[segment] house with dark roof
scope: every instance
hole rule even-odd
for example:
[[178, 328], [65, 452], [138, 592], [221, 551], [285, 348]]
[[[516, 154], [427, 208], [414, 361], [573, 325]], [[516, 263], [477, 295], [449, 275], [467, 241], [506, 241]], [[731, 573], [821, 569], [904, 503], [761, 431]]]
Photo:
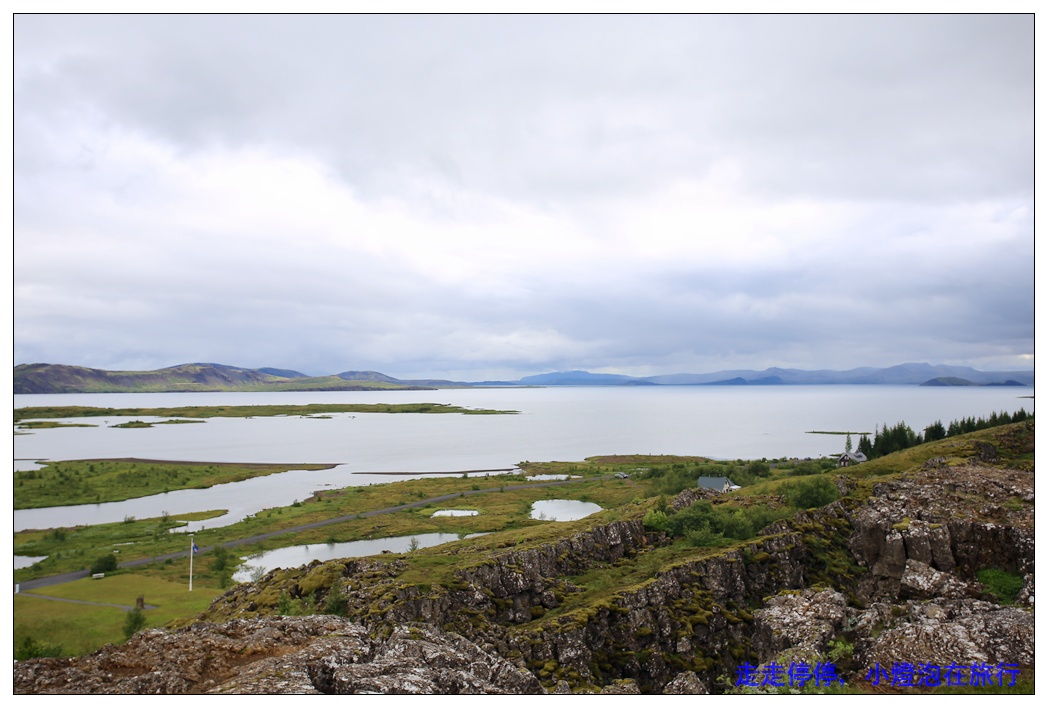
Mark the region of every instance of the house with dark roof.
[[740, 486], [733, 484], [728, 477], [709, 477], [703, 476], [698, 479], [697, 485], [700, 488], [710, 489], [719, 493], [724, 493], [735, 490], [740, 489]]
[[838, 459], [838, 467], [845, 467], [865, 462], [867, 458], [865, 454], [861, 452], [844, 452]]

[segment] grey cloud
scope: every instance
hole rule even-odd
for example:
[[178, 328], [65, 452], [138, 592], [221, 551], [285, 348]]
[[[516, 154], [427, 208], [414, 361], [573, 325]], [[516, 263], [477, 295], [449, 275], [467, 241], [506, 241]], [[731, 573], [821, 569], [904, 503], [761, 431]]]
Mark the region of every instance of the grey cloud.
[[[965, 194], [968, 183], [997, 190], [1027, 188], [1032, 156], [1020, 148], [1031, 137], [1031, 42], [1014, 41], [1032, 28], [1018, 16], [660, 17], [337, 17], [199, 17], [102, 18], [22, 18], [19, 28], [31, 37], [59, 24], [66, 35], [81, 38], [35, 82], [22, 77], [28, 111], [40, 91], [62, 106], [96, 111], [125, 129], [155, 134], [186, 150], [221, 142], [295, 144], [338, 166], [346, 180], [360, 188], [386, 190], [400, 186], [405, 168], [463, 181], [470, 187], [560, 200], [577, 192], [648, 188], [721, 159], [739, 159], [755, 187], [777, 191], [835, 190], [843, 194]], [[97, 45], [85, 47], [85, 33], [97, 35]]]
[[[530, 372], [563, 365], [684, 369], [718, 360], [835, 366], [1032, 353], [1032, 242], [1031, 204], [1032, 182], [1032, 20], [1021, 15], [572, 16], [17, 16], [14, 23], [15, 358], [91, 364], [205, 359], [326, 371], [368, 366], [403, 374], [480, 368]], [[247, 153], [321, 174], [326, 197], [351, 201], [373, 219], [357, 225], [355, 211], [341, 206], [313, 219], [305, 190], [275, 196], [244, 179], [242, 213], [195, 184], [209, 160], [234, 163]], [[282, 223], [252, 217], [250, 198], [286, 199]], [[679, 211], [679, 222], [652, 226], [664, 204]], [[725, 194], [697, 191], [707, 201], [686, 207], [694, 184]], [[728, 220], [690, 225], [720, 207]], [[484, 234], [473, 242], [457, 234], [470, 227]], [[810, 207], [791, 222], [790, 204]], [[220, 197], [236, 202], [236, 187]]]

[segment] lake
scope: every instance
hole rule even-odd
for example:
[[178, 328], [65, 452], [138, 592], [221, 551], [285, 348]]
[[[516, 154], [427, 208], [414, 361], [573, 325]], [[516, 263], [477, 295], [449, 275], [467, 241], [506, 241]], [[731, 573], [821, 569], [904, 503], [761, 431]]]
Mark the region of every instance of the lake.
[[554, 499], [533, 502], [530, 518], [538, 520], [560, 521], [558, 522], [578, 520], [603, 510], [598, 504], [583, 501], [573, 500]]
[[380, 554], [384, 552], [404, 553], [412, 551], [412, 541], [415, 549], [431, 547], [459, 540], [480, 537], [486, 533], [467, 534], [439, 533], [428, 533], [409, 536], [404, 536], [339, 543], [323, 543], [292, 546], [244, 557], [245, 562], [233, 576], [234, 582], [250, 582], [255, 574], [261, 575], [271, 570], [288, 567], [295, 567], [317, 561], [323, 562], [331, 560], [363, 557]]
[[[121, 521], [127, 515], [141, 518], [199, 510], [229, 509], [227, 516], [193, 525], [193, 529], [225, 525], [264, 508], [288, 505], [319, 490], [413, 478], [406, 474], [509, 468], [522, 461], [571, 461], [604, 454], [656, 454], [701, 455], [721, 459], [811, 457], [843, 452], [843, 436], [806, 434], [812, 430], [867, 431], [904, 421], [919, 432], [933, 421], [986, 416], [995, 411], [1033, 410], [1033, 388], [871, 386], [757, 386], [571, 387], [291, 393], [205, 393], [14, 395], [14, 406], [81, 405], [100, 407], [168, 407], [191, 405], [438, 402], [470, 407], [519, 410], [517, 415], [404, 414], [336, 414], [327, 419], [295, 417], [212, 418], [201, 424], [163, 425], [146, 429], [120, 429], [111, 426], [131, 419], [118, 417], [69, 420], [99, 427], [42, 429], [14, 436], [15, 469], [30, 469], [36, 459], [140, 458], [214, 462], [333, 463], [339, 465], [327, 471], [289, 472], [207, 489], [181, 491], [117, 503], [14, 512], [14, 530]], [[367, 472], [402, 472], [402, 477]]]

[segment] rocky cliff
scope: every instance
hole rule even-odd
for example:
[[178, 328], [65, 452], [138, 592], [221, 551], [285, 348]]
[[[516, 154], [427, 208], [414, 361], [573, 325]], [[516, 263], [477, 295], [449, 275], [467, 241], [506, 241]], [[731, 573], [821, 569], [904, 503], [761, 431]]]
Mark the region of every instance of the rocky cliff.
[[[939, 458], [898, 477], [872, 484], [839, 477], [838, 486], [851, 493], [833, 504], [772, 524], [753, 540], [726, 548], [681, 548], [634, 518], [598, 525], [557, 540], [478, 553], [458, 549], [454, 558], [432, 552], [425, 582], [409, 556], [316, 563], [293, 571], [274, 571], [258, 582], [240, 585], [217, 599], [200, 623], [172, 634], [154, 630], [137, 635], [130, 643], [81, 658], [28, 660], [15, 666], [15, 692], [315, 692], [484, 693], [597, 692], [689, 693], [737, 691], [738, 676], [748, 668], [763, 676], [773, 665], [833, 663], [850, 684], [863, 682], [871, 666], [973, 664], [1012, 665], [1014, 672], [1033, 666], [1033, 472], [991, 466], [979, 457], [958, 465]], [[977, 578], [987, 568], [1022, 578], [1022, 592], [1006, 601]], [[294, 611], [337, 611], [345, 616], [273, 616], [290, 605]], [[701, 497], [691, 493], [676, 499], [678, 509]]]

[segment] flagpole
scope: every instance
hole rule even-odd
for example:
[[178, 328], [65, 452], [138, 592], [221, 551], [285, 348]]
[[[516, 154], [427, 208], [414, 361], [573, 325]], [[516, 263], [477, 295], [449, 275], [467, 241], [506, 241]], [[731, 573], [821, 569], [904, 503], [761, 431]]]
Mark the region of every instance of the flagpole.
[[193, 539], [194, 535], [190, 534], [190, 548], [189, 552], [190, 558], [189, 588], [190, 593], [192, 590], [193, 561], [195, 543]]

